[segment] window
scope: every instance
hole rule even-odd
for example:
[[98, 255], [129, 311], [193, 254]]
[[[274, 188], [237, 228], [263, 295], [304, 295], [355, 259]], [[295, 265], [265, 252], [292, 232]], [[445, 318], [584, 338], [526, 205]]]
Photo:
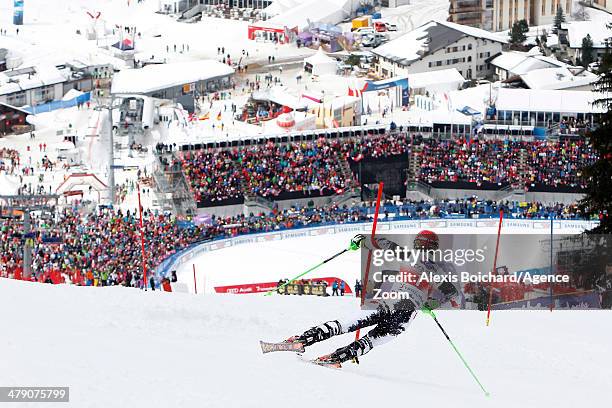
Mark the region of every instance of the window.
[[436, 66], [442, 66], [442, 61], [436, 61]]
[[45, 103], [50, 101], [53, 100], [53, 86], [45, 86], [35, 89], [34, 94], [34, 98], [33, 102], [34, 104]]
[[471, 62], [472, 61], [472, 57], [470, 56], [467, 57], [467, 62]]
[[7, 96], [7, 103], [11, 105], [19, 107], [25, 105], [26, 105], [26, 96], [25, 92], [21, 91], [23, 92], [18, 92]]
[[429, 66], [431, 69], [432, 65], [432, 63], [431, 60], [428, 64], [428, 68]]
[[470, 44], [472, 43], [468, 44], [468, 50], [471, 50], [472, 48], [472, 44]]

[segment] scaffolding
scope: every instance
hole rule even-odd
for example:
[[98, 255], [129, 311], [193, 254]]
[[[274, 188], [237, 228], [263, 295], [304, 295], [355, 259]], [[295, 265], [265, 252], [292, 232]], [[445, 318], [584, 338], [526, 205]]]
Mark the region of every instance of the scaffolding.
[[153, 177], [160, 200], [162, 209], [166, 211], [171, 211], [180, 216], [191, 216], [195, 215], [197, 207], [193, 194], [190, 190], [188, 182], [182, 169], [181, 162], [175, 152], [164, 151], [156, 153], [156, 161], [154, 166]]
[[22, 236], [23, 252], [23, 276], [27, 279], [32, 273], [32, 249], [34, 245], [33, 239], [33, 233], [31, 230], [31, 212], [36, 211], [40, 211], [44, 213], [54, 214], [60, 196], [56, 194], [42, 194], [38, 195], [0, 195], [0, 214], [7, 212], [12, 215], [15, 211], [21, 211], [23, 214], [23, 232]]

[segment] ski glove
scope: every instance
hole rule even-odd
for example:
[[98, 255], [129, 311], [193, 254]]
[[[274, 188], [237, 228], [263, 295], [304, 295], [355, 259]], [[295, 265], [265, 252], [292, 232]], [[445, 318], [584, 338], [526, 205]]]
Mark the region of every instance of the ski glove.
[[362, 243], [365, 239], [365, 236], [361, 234], [357, 234], [351, 239], [349, 247], [349, 250], [357, 250], [361, 247]]
[[424, 304], [421, 309], [421, 311], [433, 317], [435, 316], [433, 310], [439, 307], [440, 307], [440, 303], [437, 301], [432, 299]]

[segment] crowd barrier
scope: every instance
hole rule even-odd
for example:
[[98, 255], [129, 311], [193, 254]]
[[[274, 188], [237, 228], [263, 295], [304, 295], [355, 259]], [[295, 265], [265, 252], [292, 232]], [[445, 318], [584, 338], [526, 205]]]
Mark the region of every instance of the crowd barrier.
[[23, 107], [22, 109], [27, 111], [32, 114], [36, 114], [46, 112], [50, 112], [55, 110], [73, 107], [80, 103], [83, 104], [91, 100], [91, 92], [86, 92], [78, 96], [69, 100], [60, 100], [49, 102], [49, 103], [32, 106]]
[[316, 278], [316, 281], [296, 281], [284, 286], [280, 291], [278, 290], [279, 282], [271, 282], [243, 284], [223, 286], [218, 286], [214, 288], [216, 293], [246, 294], [257, 293], [262, 293], [271, 291], [275, 291], [281, 294], [288, 295], [307, 295], [326, 296], [331, 294], [325, 291], [329, 287], [330, 291], [335, 280], [339, 285], [344, 282], [345, 293], [350, 295], [353, 293], [349, 284], [345, 281], [336, 277], [324, 277], [322, 278]]
[[[166, 277], [172, 270], [176, 270], [193, 259], [204, 253], [243, 244], [247, 244], [276, 241], [304, 237], [344, 233], [371, 233], [372, 222], [361, 222], [359, 223], [322, 225], [314, 227], [308, 227], [270, 232], [249, 234], [230, 238], [207, 241], [193, 244], [165, 259], [155, 270], [156, 275], [161, 278]], [[377, 228], [377, 233], [400, 233], [407, 230], [455, 228], [471, 228], [475, 227], [486, 228], [497, 227], [499, 219], [493, 218], [487, 219], [439, 219], [379, 221]], [[503, 228], [520, 228], [540, 231], [544, 233], [550, 233], [552, 223], [553, 232], [577, 232], [593, 228], [598, 225], [598, 221], [568, 220], [539, 220], [517, 219], [503, 219]]]

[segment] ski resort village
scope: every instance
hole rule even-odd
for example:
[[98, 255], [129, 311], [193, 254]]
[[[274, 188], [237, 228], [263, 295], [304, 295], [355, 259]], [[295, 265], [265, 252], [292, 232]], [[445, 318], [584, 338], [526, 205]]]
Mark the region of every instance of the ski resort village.
[[0, 408], [52, 406], [154, 408], [438, 406], [515, 408], [609, 406], [612, 402], [612, 142], [612, 0], [0, 0]]

